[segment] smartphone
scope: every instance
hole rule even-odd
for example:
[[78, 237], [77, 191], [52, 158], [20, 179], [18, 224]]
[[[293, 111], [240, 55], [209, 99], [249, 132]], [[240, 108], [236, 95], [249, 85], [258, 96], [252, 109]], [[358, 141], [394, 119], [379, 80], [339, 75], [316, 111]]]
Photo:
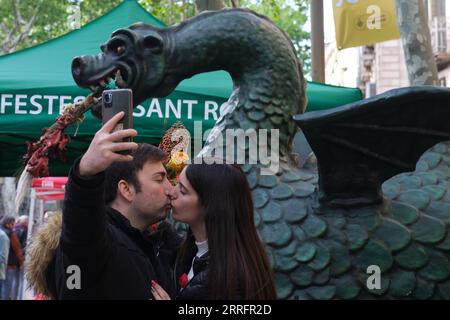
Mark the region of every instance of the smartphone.
[[[124, 111], [125, 115], [124, 116], [114, 129], [113, 132], [120, 130], [128, 129], [132, 128], [133, 107], [132, 94], [132, 90], [128, 89], [116, 89], [112, 90], [106, 90], [102, 92], [102, 121], [103, 125], [119, 112]], [[125, 142], [131, 142], [133, 138], [126, 138], [122, 140]], [[128, 151], [118, 152], [120, 153], [127, 154], [130, 152]]]

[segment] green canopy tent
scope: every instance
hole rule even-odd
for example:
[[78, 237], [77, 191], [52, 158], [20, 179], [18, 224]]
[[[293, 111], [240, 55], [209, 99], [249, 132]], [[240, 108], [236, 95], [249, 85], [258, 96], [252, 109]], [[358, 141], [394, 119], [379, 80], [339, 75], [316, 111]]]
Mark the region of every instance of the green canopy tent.
[[[154, 17], [133, 0], [126, 0], [106, 14], [81, 28], [37, 46], [0, 57], [0, 176], [9, 176], [16, 175], [22, 166], [21, 158], [26, 150], [26, 141], [34, 141], [39, 138], [43, 128], [50, 126], [66, 104], [79, 101], [91, 92], [78, 88], [72, 78], [70, 68], [73, 57], [85, 54], [96, 54], [100, 52], [99, 45], [107, 41], [113, 31], [140, 21], [159, 27], [165, 27], [165, 24]], [[138, 131], [140, 137], [136, 140], [158, 144], [165, 131], [176, 121], [181, 120], [192, 133], [195, 121], [201, 121], [203, 131], [212, 127], [219, 114], [220, 107], [228, 98], [231, 92], [232, 84], [230, 76], [223, 71], [200, 74], [182, 82], [169, 97], [161, 99], [149, 99], [136, 108], [134, 114], [134, 126]], [[89, 112], [85, 121], [78, 126], [73, 126], [67, 131], [72, 140], [68, 147], [68, 158], [66, 163], [56, 160], [50, 161], [50, 175], [66, 175], [71, 162], [86, 149], [93, 135], [100, 128], [100, 121], [96, 120]], [[361, 92], [357, 89], [330, 86], [309, 82], [307, 92], [309, 101], [308, 111], [333, 107], [361, 99]]]

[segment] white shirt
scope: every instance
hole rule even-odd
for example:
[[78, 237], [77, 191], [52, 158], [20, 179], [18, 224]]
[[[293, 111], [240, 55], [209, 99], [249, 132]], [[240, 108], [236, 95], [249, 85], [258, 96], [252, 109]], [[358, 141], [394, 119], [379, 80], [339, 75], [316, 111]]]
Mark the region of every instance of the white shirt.
[[[199, 242], [195, 241], [198, 251], [197, 252], [196, 257], [200, 257], [207, 253], [209, 248], [208, 247], [208, 241], [206, 240], [202, 242]], [[191, 268], [188, 274], [188, 281], [189, 281], [193, 278], [194, 274], [193, 265], [195, 258], [195, 256], [191, 264]]]

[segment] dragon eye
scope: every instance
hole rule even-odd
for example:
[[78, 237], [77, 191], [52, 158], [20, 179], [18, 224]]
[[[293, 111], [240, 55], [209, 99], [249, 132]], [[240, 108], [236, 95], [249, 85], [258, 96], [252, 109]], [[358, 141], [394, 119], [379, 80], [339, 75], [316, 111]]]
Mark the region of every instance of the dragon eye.
[[120, 55], [125, 52], [125, 48], [122, 44], [122, 46], [117, 46], [114, 51], [117, 55]]
[[108, 44], [108, 49], [112, 52], [118, 55], [122, 55], [125, 51], [126, 50], [126, 46], [124, 42], [120, 39], [112, 39]]

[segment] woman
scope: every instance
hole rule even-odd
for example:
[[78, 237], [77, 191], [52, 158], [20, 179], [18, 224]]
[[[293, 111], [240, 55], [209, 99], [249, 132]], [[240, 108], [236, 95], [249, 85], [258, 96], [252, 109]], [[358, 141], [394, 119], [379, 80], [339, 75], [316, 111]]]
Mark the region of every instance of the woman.
[[[276, 299], [276, 294], [272, 271], [269, 264], [264, 247], [258, 236], [253, 219], [253, 203], [250, 189], [245, 175], [238, 166], [226, 164], [191, 164], [184, 169], [180, 175], [178, 184], [171, 194], [172, 213], [174, 219], [189, 225], [187, 237], [179, 252], [175, 269], [176, 279], [179, 279], [178, 287], [180, 290], [177, 299]], [[163, 289], [154, 282], [152, 291], [155, 299], [170, 299]]]

